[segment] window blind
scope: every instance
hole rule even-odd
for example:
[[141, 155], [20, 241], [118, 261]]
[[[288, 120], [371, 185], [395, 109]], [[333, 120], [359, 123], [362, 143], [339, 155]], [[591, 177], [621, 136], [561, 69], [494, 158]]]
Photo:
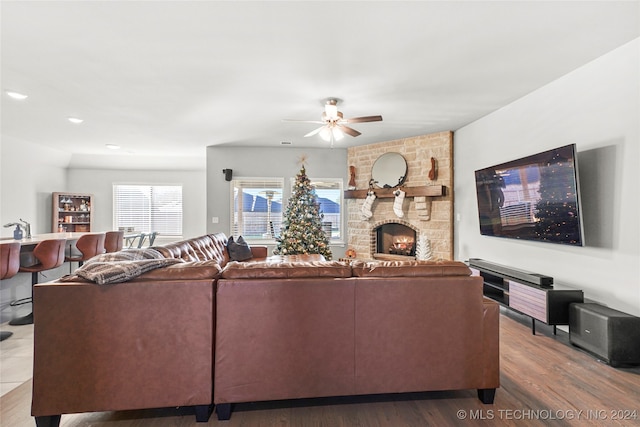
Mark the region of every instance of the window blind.
[[143, 185], [113, 184], [113, 198], [114, 228], [119, 229], [120, 227], [133, 228], [138, 232], [150, 233], [155, 231], [162, 235], [171, 236], [182, 236], [183, 213], [182, 202], [182, 186], [170, 185]]
[[231, 181], [231, 234], [236, 237], [241, 235], [248, 240], [272, 240], [280, 234], [282, 219], [283, 185], [285, 181], [281, 178], [238, 178]]

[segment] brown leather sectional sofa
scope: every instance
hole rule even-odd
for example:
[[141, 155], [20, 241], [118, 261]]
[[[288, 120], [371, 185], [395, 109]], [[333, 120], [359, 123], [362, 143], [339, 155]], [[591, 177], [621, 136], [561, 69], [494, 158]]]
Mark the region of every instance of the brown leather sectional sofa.
[[154, 248], [167, 257], [182, 258], [185, 262], [154, 270], [128, 282], [100, 286], [82, 279], [46, 283], [34, 286], [34, 367], [32, 413], [38, 426], [59, 425], [61, 414], [70, 413], [184, 406], [194, 406], [197, 421], [207, 422], [214, 404], [219, 419], [229, 419], [233, 403], [285, 399], [419, 391], [476, 389], [483, 403], [492, 403], [499, 380], [499, 306], [482, 297], [482, 281], [461, 262], [352, 262], [322, 261], [315, 257], [268, 257], [265, 247], [251, 247], [254, 257], [248, 262], [229, 262], [224, 234], [214, 234]]

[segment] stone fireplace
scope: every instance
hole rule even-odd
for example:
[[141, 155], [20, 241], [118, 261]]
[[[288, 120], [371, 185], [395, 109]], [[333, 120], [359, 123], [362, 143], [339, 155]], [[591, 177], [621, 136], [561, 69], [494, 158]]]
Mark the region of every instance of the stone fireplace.
[[415, 259], [415, 248], [417, 240], [418, 231], [406, 221], [398, 220], [399, 221], [389, 220], [373, 226], [371, 232], [371, 252], [374, 259]]
[[[415, 197], [405, 197], [402, 208], [403, 216], [398, 216], [394, 209], [394, 198], [378, 197], [373, 203], [371, 210], [373, 215], [368, 219], [363, 219], [361, 212], [364, 202], [363, 198], [345, 198], [347, 210], [348, 241], [347, 248], [354, 251], [357, 259], [415, 259], [416, 243], [423, 237], [429, 240], [433, 259], [452, 260], [453, 254], [453, 132], [441, 132], [432, 134], [398, 140], [348, 148], [347, 165], [355, 167], [355, 178], [356, 190], [368, 189], [373, 164], [382, 154], [392, 152], [400, 153], [405, 159], [407, 164], [406, 180], [403, 184], [404, 188], [437, 185], [447, 188], [444, 196], [427, 197], [428, 219], [424, 215], [424, 207], [419, 208]], [[429, 178], [432, 157], [437, 161], [437, 176], [436, 180]], [[401, 225], [406, 228], [383, 229], [379, 231], [379, 227], [388, 224]], [[409, 255], [405, 255], [409, 241], [403, 242], [405, 236], [414, 243]], [[400, 235], [396, 241], [389, 239], [388, 235]], [[396, 253], [388, 252], [393, 247]], [[420, 207], [425, 204], [421, 200]]]

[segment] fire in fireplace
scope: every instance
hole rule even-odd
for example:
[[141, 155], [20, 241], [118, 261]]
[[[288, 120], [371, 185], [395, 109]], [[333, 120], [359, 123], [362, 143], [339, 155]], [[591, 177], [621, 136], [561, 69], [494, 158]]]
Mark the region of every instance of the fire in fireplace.
[[375, 229], [376, 243], [376, 253], [381, 254], [398, 255], [402, 256], [415, 257], [415, 253], [416, 231], [405, 225], [397, 223], [389, 223], [381, 225]]

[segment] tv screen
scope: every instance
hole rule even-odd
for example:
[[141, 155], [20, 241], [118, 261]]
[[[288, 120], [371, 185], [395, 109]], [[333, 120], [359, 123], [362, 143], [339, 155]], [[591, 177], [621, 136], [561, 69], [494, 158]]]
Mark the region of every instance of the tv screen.
[[583, 246], [582, 222], [580, 204], [578, 171], [575, 144], [571, 144], [505, 163], [475, 171], [480, 230], [482, 235]]

